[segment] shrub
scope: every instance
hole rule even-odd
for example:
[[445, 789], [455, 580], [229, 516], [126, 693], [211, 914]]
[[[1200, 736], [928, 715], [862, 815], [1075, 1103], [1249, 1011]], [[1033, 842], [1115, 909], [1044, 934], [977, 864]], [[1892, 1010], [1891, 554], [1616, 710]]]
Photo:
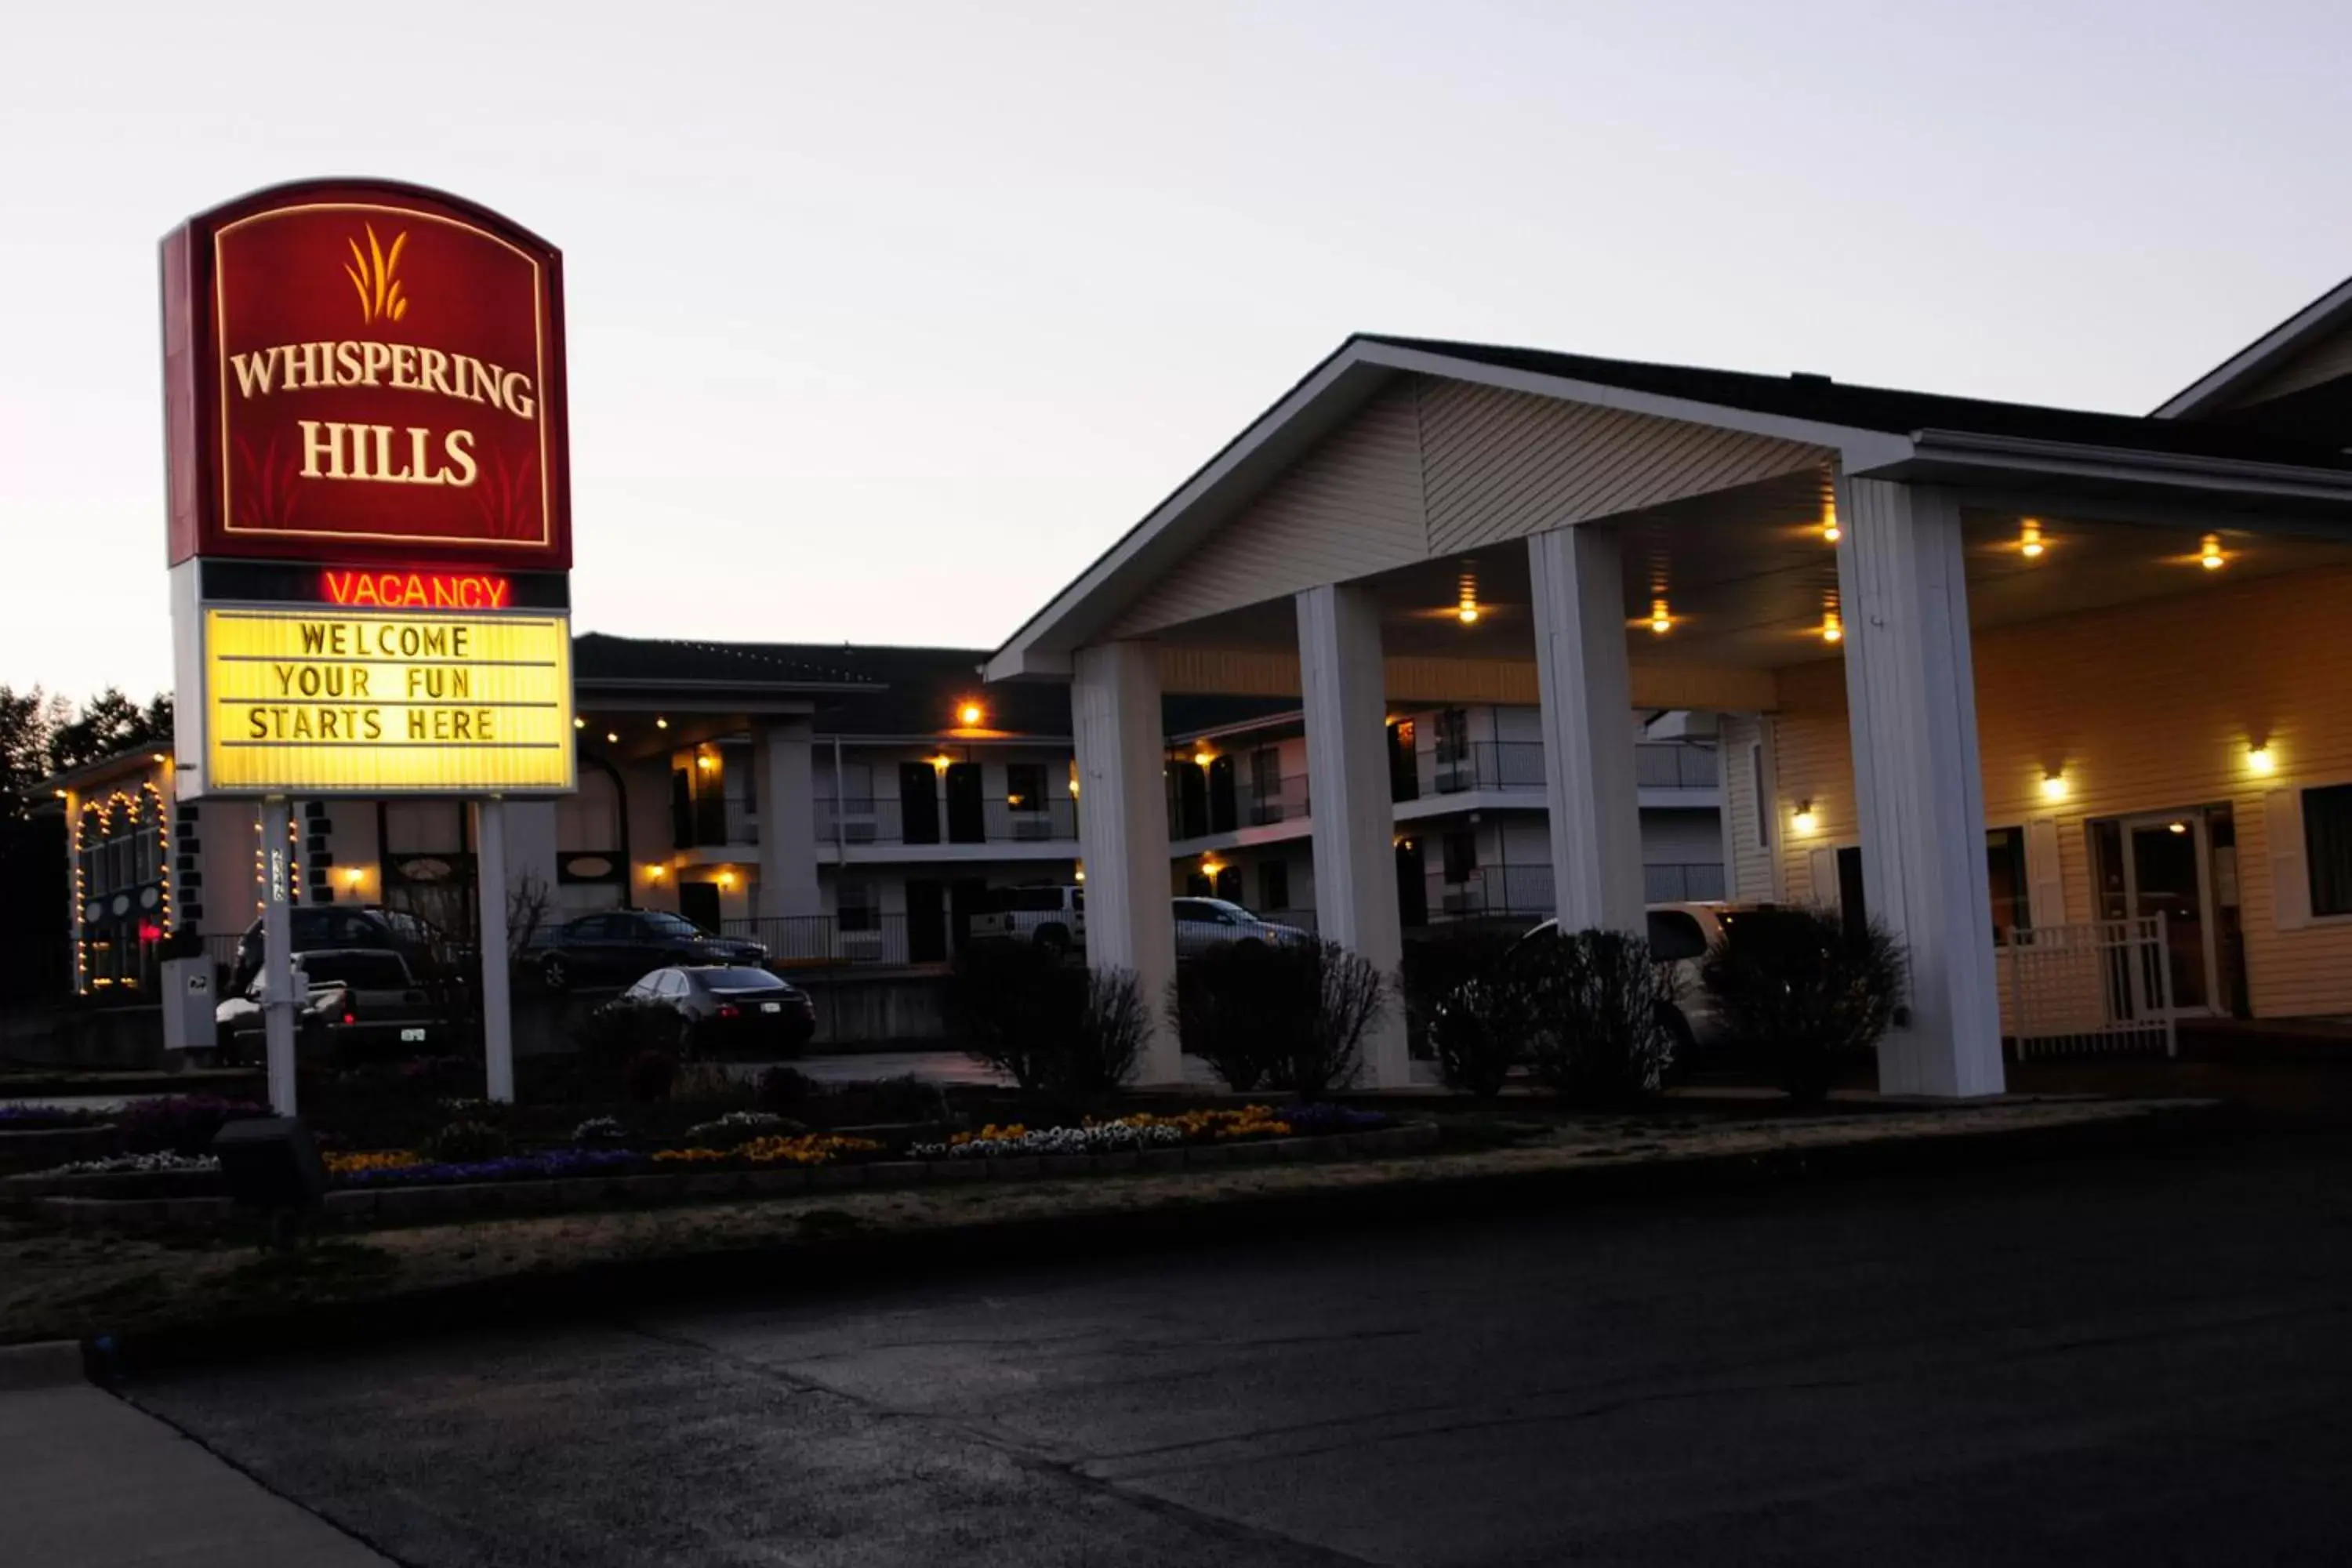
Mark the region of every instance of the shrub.
[[1360, 1066], [1362, 1037], [1385, 1012], [1389, 985], [1370, 962], [1331, 942], [1307, 942], [1270, 946], [1235, 944], [1203, 955], [1181, 973], [1171, 992], [1169, 1017], [1190, 1048], [1205, 1058], [1231, 1089], [1244, 1093], [1264, 1083], [1311, 1098], [1352, 1082]]
[[756, 1093], [752, 1086], [735, 1078], [720, 1062], [699, 1058], [680, 1063], [673, 1078], [668, 1094], [671, 1100], [698, 1103], [749, 1103]]
[[910, 1074], [880, 1079], [846, 1082], [823, 1089], [819, 1103], [827, 1125], [843, 1126], [948, 1121], [953, 1114], [940, 1087]]
[[954, 960], [949, 989], [950, 1016], [965, 1040], [968, 1054], [1013, 1078], [1024, 1091], [1045, 1088], [1054, 1075], [1057, 1008], [1067, 1006], [1069, 991], [1084, 983], [1080, 973], [1066, 965], [1061, 956], [1041, 946], [1024, 942], [978, 942], [968, 945]]
[[1150, 1022], [1135, 974], [1122, 968], [1088, 973], [1070, 1016], [1055, 1018], [1058, 1048], [1048, 1076], [1053, 1088], [1081, 1092], [1107, 1091], [1118, 1088], [1130, 1076], [1142, 1053]]
[[762, 1071], [757, 1080], [754, 1092], [754, 1102], [758, 1110], [778, 1115], [794, 1115], [824, 1094], [823, 1086], [803, 1073], [789, 1066], [776, 1066]]
[[650, 1103], [669, 1098], [678, 1064], [676, 1058], [667, 1052], [646, 1050], [638, 1053], [629, 1058], [623, 1070], [623, 1089], [628, 1099], [640, 1103]]
[[1428, 1022], [1429, 1039], [1446, 1086], [1483, 1098], [1498, 1096], [1512, 1068], [1527, 1058], [1536, 1030], [1536, 1017], [1529, 1005], [1529, 988], [1502, 963], [1491, 971], [1460, 981], [1453, 992], [1432, 1009]]
[[1671, 969], [1653, 961], [1645, 940], [1622, 931], [1594, 930], [1531, 938], [1521, 945], [1512, 961], [1534, 1023], [1530, 1064], [1538, 1080], [1567, 1100], [1593, 1105], [1622, 1105], [1656, 1092], [1674, 1046], [1667, 1012], [1675, 995]]
[[1780, 1088], [1796, 1099], [1812, 1100], [1824, 1098], [1841, 1068], [1868, 1055], [1889, 1027], [1905, 994], [1905, 957], [1901, 946], [1880, 921], [1852, 929], [1836, 911], [1793, 910], [1746, 917], [1703, 961], [1702, 978], [1714, 999], [1728, 1046], [1768, 1066]]
[[805, 1132], [805, 1126], [778, 1114], [756, 1110], [738, 1110], [688, 1128], [685, 1136], [688, 1146], [715, 1150], [731, 1150], [757, 1139], [793, 1136]]
[[222, 1126], [232, 1121], [271, 1116], [270, 1107], [254, 1102], [232, 1100], [211, 1095], [186, 1095], [136, 1100], [126, 1106], [116, 1118], [118, 1142], [122, 1151], [131, 1154], [169, 1152], [190, 1156], [209, 1154], [213, 1140]]
[[627, 1131], [622, 1121], [611, 1116], [597, 1116], [583, 1121], [572, 1129], [572, 1141], [575, 1145], [584, 1147], [609, 1147], [626, 1142]]
[[1436, 1013], [1466, 981], [1493, 978], [1502, 974], [1524, 930], [1524, 921], [1505, 924], [1466, 921], [1450, 922], [1405, 942], [1397, 990], [1405, 1017], [1409, 1041], [1416, 1054], [1435, 1055], [1433, 1034]]
[[452, 1164], [469, 1163], [503, 1158], [509, 1150], [506, 1135], [497, 1128], [478, 1121], [462, 1121], [448, 1124], [432, 1136], [425, 1151], [432, 1162]]

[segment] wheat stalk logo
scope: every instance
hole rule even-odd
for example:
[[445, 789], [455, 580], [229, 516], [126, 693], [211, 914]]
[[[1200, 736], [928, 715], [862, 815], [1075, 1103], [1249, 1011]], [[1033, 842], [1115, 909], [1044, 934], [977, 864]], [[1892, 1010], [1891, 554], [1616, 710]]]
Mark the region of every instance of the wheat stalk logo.
[[346, 238], [354, 261], [344, 268], [359, 295], [365, 321], [373, 322], [381, 318], [397, 321], [404, 317], [408, 302], [395, 271], [407, 237], [405, 231], [396, 236], [388, 253], [382, 248], [371, 225], [365, 225], [368, 249], [362, 253], [356, 239]]

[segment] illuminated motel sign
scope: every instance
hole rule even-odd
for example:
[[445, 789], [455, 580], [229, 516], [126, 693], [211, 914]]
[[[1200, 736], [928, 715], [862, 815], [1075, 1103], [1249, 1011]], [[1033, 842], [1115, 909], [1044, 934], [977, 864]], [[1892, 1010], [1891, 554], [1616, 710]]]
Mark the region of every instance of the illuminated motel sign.
[[385, 182], [324, 181], [265, 190], [195, 216], [165, 239], [163, 258], [171, 556], [179, 676], [181, 795], [308, 795], [333, 794], [534, 795], [569, 792], [575, 784], [567, 584], [570, 555], [560, 253], [527, 230], [458, 197]]

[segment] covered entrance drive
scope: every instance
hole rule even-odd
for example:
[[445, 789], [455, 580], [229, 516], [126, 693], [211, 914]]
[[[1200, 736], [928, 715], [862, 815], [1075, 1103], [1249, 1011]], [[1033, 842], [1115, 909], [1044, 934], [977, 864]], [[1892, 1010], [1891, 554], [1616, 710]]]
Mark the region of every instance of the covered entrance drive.
[[[1084, 794], [1091, 962], [1134, 970], [1151, 995], [1173, 970], [1160, 701], [1176, 691], [1296, 697], [1304, 711], [1318, 930], [1392, 971], [1401, 954], [1388, 716], [1391, 703], [1523, 702], [1538, 708], [1551, 885], [1567, 925], [1643, 929], [1632, 714], [1664, 708], [1723, 712], [1735, 895], [1864, 905], [1909, 952], [1910, 1004], [1880, 1050], [1880, 1086], [1890, 1092], [1979, 1096], [2003, 1087], [1990, 828], [2014, 830], [2011, 905], [2061, 912], [2089, 866], [2088, 810], [2114, 817], [2124, 905], [2162, 904], [2197, 1005], [2225, 994], [2223, 873], [2213, 812], [2184, 821], [2183, 847], [2148, 842], [2140, 817], [2172, 799], [2230, 799], [2273, 715], [2240, 712], [2232, 733], [2197, 734], [2198, 766], [2168, 763], [2192, 744], [2179, 687], [2147, 696], [2148, 760], [2094, 761], [2109, 744], [2080, 718], [2096, 689], [2071, 677], [2088, 658], [2141, 658], [2142, 615], [2229, 615], [2199, 590], [2332, 582], [2352, 561], [2337, 532], [2352, 514], [2352, 462], [2323, 447], [2181, 421], [2084, 414], [1476, 346], [1354, 338], [1021, 629], [991, 660], [990, 679], [1070, 680]], [[2260, 665], [2240, 637], [2187, 643], [2212, 668]], [[1406, 1081], [1401, 1027], [1370, 1053], [1374, 1083]], [[1181, 1062], [1163, 1032], [1147, 1076], [1174, 1082]], [[1859, 889], [1818, 886], [1850, 864]], [[2042, 641], [2072, 638], [2072, 669]]]

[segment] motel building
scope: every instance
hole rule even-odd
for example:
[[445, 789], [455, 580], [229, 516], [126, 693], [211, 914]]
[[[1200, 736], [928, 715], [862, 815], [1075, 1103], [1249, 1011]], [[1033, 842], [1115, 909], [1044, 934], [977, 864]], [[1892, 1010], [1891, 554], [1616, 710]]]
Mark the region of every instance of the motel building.
[[[1823, 905], [1888, 925], [1909, 952], [1909, 1005], [1878, 1054], [1883, 1090], [1948, 1097], [1999, 1093], [2010, 1042], [2125, 1042], [2185, 1016], [2352, 1014], [2352, 688], [2340, 656], [2352, 569], [2352, 284], [2307, 308], [2147, 416], [2083, 412], [1514, 349], [1363, 335], [1346, 342], [1017, 630], [987, 663], [992, 694], [1066, 683], [1072, 696], [1092, 963], [1133, 970], [1152, 995], [1173, 967], [1166, 871], [1174, 852], [1209, 845], [1237, 867], [1269, 808], [1305, 847], [1260, 900], [1308, 880], [1319, 931], [1393, 970], [1410, 909], [1394, 869], [1411, 840], [1444, 874], [1418, 811], [1441, 766], [1481, 766], [1487, 738], [1497, 780], [1540, 781], [1544, 896], [1570, 926], [1645, 929], [1640, 714], [1714, 715], [1728, 898]], [[1163, 703], [1208, 696], [1264, 698], [1296, 709], [1296, 732], [1268, 752], [1202, 731], [1207, 768], [1232, 755], [1236, 805], [1180, 800], [1171, 843]], [[1432, 713], [1514, 711], [1525, 728], [1436, 738]], [[1404, 1037], [1394, 1018], [1368, 1055], [1374, 1083], [1406, 1083]], [[1181, 1064], [1162, 1029], [1145, 1076], [1173, 1082]]]
[[[1048, 683], [982, 688], [978, 672], [987, 650], [700, 642], [585, 635], [573, 638], [578, 791], [568, 797], [509, 802], [509, 891], [515, 901], [543, 900], [540, 928], [624, 906], [677, 910], [709, 930], [759, 939], [782, 963], [913, 969], [945, 963], [972, 914], [1013, 888], [1082, 886], [1077, 784], [1066, 688]], [[252, 801], [173, 802], [172, 752], [141, 749], [49, 781], [69, 828], [73, 989], [126, 1004], [152, 999], [168, 934], [194, 935], [222, 963], [259, 912], [267, 877]], [[1417, 925], [1474, 916], [1547, 917], [1551, 908], [1534, 708], [1488, 705], [1402, 713], [1388, 728], [1401, 831], [1397, 894]], [[1171, 849], [1162, 893], [1223, 896], [1308, 928], [1316, 923], [1302, 719], [1295, 698], [1168, 698], [1163, 784]], [[296, 903], [387, 904], [463, 937], [473, 933], [479, 889], [471, 813], [456, 798], [344, 796], [295, 803], [287, 865]], [[1653, 897], [1718, 897], [1725, 877], [1712, 716], [1678, 713], [1629, 719], [1643, 773], [1643, 826]]]

